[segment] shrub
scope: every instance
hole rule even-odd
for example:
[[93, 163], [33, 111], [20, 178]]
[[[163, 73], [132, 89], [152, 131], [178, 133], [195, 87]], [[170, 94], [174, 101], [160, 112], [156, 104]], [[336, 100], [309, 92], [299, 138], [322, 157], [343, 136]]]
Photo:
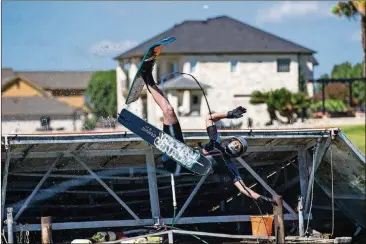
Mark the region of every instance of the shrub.
[[[325, 102], [325, 108], [327, 112], [344, 112], [347, 108], [346, 104], [343, 101], [334, 99], [326, 99]], [[316, 112], [321, 112], [322, 110], [322, 101], [317, 101], [313, 103], [310, 105], [311, 112], [315, 113]]]
[[[267, 92], [254, 91], [251, 95], [250, 103], [255, 105], [258, 104], [263, 104], [263, 103], [267, 104], [267, 109], [270, 117], [270, 121], [266, 124], [272, 124], [274, 119], [282, 123], [292, 123], [294, 120], [294, 115], [296, 114], [298, 118], [302, 110], [302, 108], [310, 106], [310, 98], [306, 94], [302, 92], [296, 93], [291, 92], [285, 88], [279, 89]], [[280, 115], [287, 118], [287, 122], [283, 122], [278, 119], [276, 115], [276, 111], [278, 111]]]
[[94, 130], [96, 128], [97, 124], [97, 122], [98, 122], [96, 118], [93, 118], [89, 119], [89, 118], [85, 120], [83, 128], [85, 130]]

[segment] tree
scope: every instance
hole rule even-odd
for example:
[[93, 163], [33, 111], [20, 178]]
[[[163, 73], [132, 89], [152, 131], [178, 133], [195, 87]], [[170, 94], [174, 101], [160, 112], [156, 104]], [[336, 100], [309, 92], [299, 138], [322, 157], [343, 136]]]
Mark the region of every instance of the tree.
[[106, 71], [100, 71], [93, 73], [89, 81], [87, 89], [86, 94], [88, 98], [92, 112], [97, 118], [102, 117], [116, 117], [117, 113], [116, 75], [116, 71], [112, 70]]
[[[358, 78], [362, 77], [362, 64], [360, 63], [356, 64], [352, 66], [352, 64], [348, 62], [345, 62], [334, 66], [330, 74], [332, 75], [324, 74], [320, 77], [326, 79], [333, 78], [331, 79], [353, 78]], [[325, 90], [325, 95], [326, 99], [336, 99], [341, 100], [346, 103], [348, 102], [349, 89], [348, 89], [347, 85], [338, 83], [331, 83], [326, 85]], [[352, 83], [352, 87], [353, 105], [365, 105], [365, 81], [356, 81]], [[315, 100], [321, 100], [321, 94], [317, 93], [314, 97]]]
[[[294, 115], [300, 118], [302, 107], [309, 107], [311, 102], [309, 97], [303, 92], [296, 93], [292, 93], [285, 88], [281, 88], [273, 91], [265, 92], [255, 91], [251, 94], [251, 98], [250, 103], [255, 105], [256, 104], [267, 104], [267, 110], [270, 116], [270, 120], [267, 124], [272, 125], [274, 120], [284, 123], [290, 124], [294, 122]], [[276, 114], [277, 111], [281, 116], [287, 117], [287, 122], [281, 121]]]
[[344, 16], [349, 19], [354, 19], [358, 16], [360, 16], [361, 26], [361, 38], [363, 50], [363, 76], [366, 77], [366, 1], [359, 1], [353, 0], [351, 1], [341, 1], [336, 4], [332, 9], [332, 13], [337, 15], [340, 17]]

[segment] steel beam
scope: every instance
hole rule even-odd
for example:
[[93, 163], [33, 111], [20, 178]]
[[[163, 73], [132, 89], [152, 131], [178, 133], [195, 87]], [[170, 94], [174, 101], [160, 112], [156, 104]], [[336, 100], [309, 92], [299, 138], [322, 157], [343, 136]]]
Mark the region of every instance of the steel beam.
[[[101, 179], [116, 180], [128, 180], [132, 181], [137, 180], [145, 180], [149, 178], [146, 176], [137, 177], [137, 176], [132, 177], [130, 176], [126, 177], [120, 176], [108, 176], [98, 175]], [[57, 178], [76, 179], [89, 179], [93, 178], [94, 180], [94, 177], [90, 175], [80, 175], [60, 174], [52, 174], [48, 177], [53, 178]], [[26, 176], [32, 177], [36, 177], [43, 176], [43, 174], [35, 173], [8, 173], [10, 174], [8, 175], [28, 177]], [[158, 178], [170, 177], [169, 175], [165, 174], [155, 176]], [[187, 175], [189, 174], [185, 174], [183, 175]]]
[[316, 171], [320, 164], [324, 155], [329, 147], [332, 139], [333, 138], [329, 137], [322, 143], [321, 143], [319, 138], [318, 141], [317, 145], [315, 149], [315, 153], [313, 161], [313, 165], [311, 171], [306, 197], [304, 208], [304, 212], [306, 213], [309, 211], [310, 197], [311, 192], [313, 188], [315, 176]]
[[[237, 235], [221, 233], [217, 233], [203, 232], [194, 231], [178, 230], [175, 229], [167, 231], [163, 231], [132, 237], [124, 239], [122, 243], [133, 243], [135, 239], [142, 238], [146, 238], [155, 236], [159, 236], [168, 235], [168, 243], [174, 243], [172, 238], [173, 234], [185, 235], [198, 236], [204, 236], [214, 238], [237, 239], [241, 239], [241, 243], [268, 243], [268, 242], [272, 243], [276, 241], [276, 236], [264, 236], [242, 235]], [[337, 243], [350, 243], [352, 239], [351, 237], [342, 237], [334, 239], [315, 238], [303, 237], [295, 237], [289, 236], [284, 239], [291, 243], [324, 243], [330, 244]], [[120, 244], [121, 240], [115, 241], [110, 241], [106, 243], [113, 244]], [[202, 239], [202, 242], [206, 243], [208, 242], [204, 242]], [[238, 241], [234, 243], [239, 243]]]
[[194, 197], [208, 176], [208, 174], [207, 174], [203, 176], [202, 177], [198, 183], [195, 187], [186, 201], [178, 213], [176, 217], [176, 220], [178, 220], [182, 215]]
[[[141, 138], [131, 133], [127, 133], [127, 131], [120, 131], [116, 133], [72, 133], [57, 135], [52, 134], [32, 135], [11, 135], [13, 134], [6, 135], [10, 139], [12, 144], [33, 144], [38, 143], [42, 144], [47, 143], [64, 143], [93, 142], [97, 143], [112, 142], [122, 142], [139, 141], [144, 142]], [[286, 129], [280, 130], [276, 129], [272, 130], [261, 130], [230, 130], [220, 131], [221, 137], [225, 138], [235, 136], [243, 136], [249, 138], [255, 137], [264, 139], [287, 138], [323, 138], [329, 135], [329, 130], [325, 129], [291, 129], [293, 130]], [[208, 140], [207, 132], [203, 130], [202, 131], [188, 132], [183, 133], [184, 138], [191, 140], [200, 140], [204, 139]]]
[[[93, 191], [75, 190], [68, 190], [66, 191], [62, 191], [62, 193], [72, 194], [76, 194], [81, 195], [79, 194], [94, 195], [105, 195], [105, 191]], [[149, 192], [149, 188], [143, 188], [141, 189], [132, 190], [120, 191], [115, 191], [116, 194], [120, 195], [127, 194], [140, 193], [145, 192]], [[198, 184], [196, 183], [188, 183], [186, 184], [182, 184], [176, 185], [176, 188], [188, 187], [195, 186]], [[18, 189], [14, 188], [16, 189], [9, 189], [9, 191], [18, 192], [29, 192], [33, 190], [31, 189]], [[162, 186], [157, 188], [159, 190], [171, 189], [171, 186]], [[50, 189], [40, 189], [39, 192], [54, 192], [54, 190]], [[209, 182], [205, 182], [204, 184], [214, 183], [211, 181]]]
[[305, 202], [306, 200], [307, 191], [309, 182], [307, 162], [307, 153], [305, 148], [298, 150], [298, 163], [299, 167], [300, 185], [300, 190], [302, 198], [302, 201]]
[[94, 173], [77, 155], [74, 155], [75, 160], [81, 164], [91, 175], [93, 175], [96, 180], [112, 195], [127, 211], [139, 222], [140, 220], [138, 216], [119, 198], [117, 194], [115, 194], [113, 190], [103, 181], [99, 178], [99, 176]]
[[154, 155], [151, 149], [146, 155], [146, 164], [148, 175], [148, 181], [150, 200], [150, 204], [151, 208], [152, 218], [156, 220], [156, 224], [160, 223], [158, 222], [160, 218], [160, 211], [159, 200], [158, 189], [155, 165]]
[[[273, 196], [274, 196], [278, 195], [255, 171], [242, 159], [241, 158], [237, 158], [237, 159], [246, 169], [269, 193]], [[284, 208], [297, 219], [297, 215], [295, 211], [284, 201], [283, 202]]]
[[[154, 225], [154, 219], [140, 219], [140, 221], [134, 220], [120, 220], [100, 221], [74, 222], [52, 223], [52, 229], [55, 230], [78, 229], [101, 228], [116, 227], [135, 226], [139, 226]], [[199, 223], [203, 224], [208, 223], [218, 223], [241, 222], [247, 222], [251, 221], [251, 215], [231, 215], [229, 216], [212, 216], [190, 217], [183, 217], [178, 220], [175, 224], [197, 224]], [[39, 224], [28, 224], [28, 231], [41, 231], [41, 225]], [[290, 214], [284, 214], [284, 220], [296, 220], [299, 218]], [[166, 224], [171, 224], [174, 218], [165, 218], [161, 220]], [[19, 225], [16, 225], [13, 230], [15, 232], [19, 232], [21, 229]]]
[[12, 214], [13, 210], [12, 208], [7, 208], [7, 225], [8, 239], [8, 243], [10, 244], [14, 243], [13, 234], [14, 230], [13, 226], [14, 222], [13, 223], [13, 218]]
[[171, 230], [168, 234], [168, 242], [169, 244], [173, 244], [174, 242], [173, 236], [173, 232]]
[[48, 178], [52, 171], [55, 167], [59, 161], [63, 156], [64, 155], [59, 155], [59, 157], [55, 160], [54, 161], [51, 166], [47, 172], [43, 177], [35, 188], [25, 201], [22, 206], [19, 210], [14, 218], [15, 222], [16, 221], [27, 207], [28, 205], [41, 187]]
[[[126, 156], [145, 155], [148, 150], [149, 149], [109, 149], [107, 150], [87, 150], [78, 152], [77, 155], [81, 157], [92, 157], [113, 156]], [[63, 156], [67, 158], [69, 157], [73, 157], [74, 153], [70, 151], [56, 151], [52, 152], [29, 152], [27, 156], [27, 158], [48, 158], [57, 157], [62, 153], [65, 155]], [[13, 152], [12, 154], [12, 158], [23, 158], [23, 154], [20, 152]]]
[[[148, 151], [148, 149], [111, 149], [107, 150], [87, 150], [78, 152], [77, 156], [84, 157], [92, 157], [113, 156], [117, 156], [140, 155], [145, 155]], [[265, 146], [253, 146], [249, 147], [247, 151], [248, 153], [253, 152], [258, 152], [279, 151], [296, 151], [303, 145], [293, 146], [295, 145], [287, 146], [273, 146], [269, 148]], [[54, 152], [29, 152], [26, 158], [46, 158], [57, 157], [60, 153], [64, 153], [64, 157], [72, 157], [73, 153], [66, 151], [56, 151]], [[18, 152], [12, 152], [12, 158], [16, 159], [23, 158], [23, 154]], [[154, 154], [161, 154], [161, 152], [154, 148]]]
[[345, 144], [351, 148], [353, 152], [359, 159], [360, 160], [364, 163], [366, 163], [365, 161], [365, 157], [360, 151], [357, 147], [355, 147], [351, 141], [347, 138], [345, 134], [342, 133], [344, 132], [339, 132], [338, 135], [339, 138], [344, 141]]
[[4, 217], [5, 206], [6, 194], [8, 177], [10, 161], [11, 157], [10, 148], [10, 144], [7, 149], [6, 155], [6, 159], [3, 171], [4, 171], [3, 179], [2, 183], [1, 194], [1, 216]]

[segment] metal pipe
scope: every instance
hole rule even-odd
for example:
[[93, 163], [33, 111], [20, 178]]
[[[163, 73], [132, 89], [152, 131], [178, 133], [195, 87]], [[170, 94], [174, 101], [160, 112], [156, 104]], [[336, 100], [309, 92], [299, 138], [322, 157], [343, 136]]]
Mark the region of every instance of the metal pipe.
[[8, 238], [8, 242], [9, 244], [13, 244], [14, 243], [13, 232], [13, 215], [12, 217], [13, 208], [7, 208], [7, 222]]
[[97, 175], [81, 160], [78, 156], [74, 155], [74, 158], [92, 175], [93, 175], [96, 180], [112, 195], [127, 211], [139, 222], [141, 221], [140, 219], [118, 196], [105, 182], [100, 179], [98, 175]]
[[[6, 196], [7, 184], [9, 169], [10, 161], [11, 157], [10, 152], [10, 147], [8, 144], [8, 147], [6, 151], [6, 158], [5, 165], [3, 171], [4, 169], [4, 174], [2, 184], [1, 201], [1, 216], [4, 216], [5, 204]], [[7, 138], [6, 139], [7, 141]]]
[[[131, 133], [121, 132], [116, 133], [70, 133], [62, 135], [11, 135], [7, 136], [12, 139], [16, 137], [16, 140], [12, 140], [12, 144], [24, 144], [47, 143], [78, 143], [91, 142], [95, 143], [116, 142], [144, 141], [141, 138]], [[289, 137], [293, 138], [318, 137], [324, 137], [327, 133], [322, 129], [315, 129], [298, 131], [294, 129], [290, 130], [280, 130], [275, 130], [268, 131], [258, 130], [243, 130], [239, 131], [235, 130], [230, 130], [220, 131], [223, 139], [234, 136], [254, 136], [258, 138], [280, 138]], [[207, 134], [204, 130], [196, 132], [187, 132], [183, 133], [185, 138], [188, 140], [197, 140], [208, 139]], [[282, 133], [280, 136], [278, 132]]]
[[156, 224], [159, 224], [160, 214], [159, 198], [158, 191], [158, 186], [157, 181], [155, 164], [153, 152], [151, 151], [146, 154], [146, 165], [148, 177], [148, 184], [149, 190], [150, 202], [152, 217], [155, 221]]
[[169, 232], [168, 235], [168, 242], [169, 244], [173, 244], [174, 242], [173, 236], [173, 232]]
[[305, 234], [304, 230], [304, 226], [303, 209], [303, 200], [302, 202], [303, 197], [301, 196], [299, 197], [298, 210], [299, 226], [299, 236], [304, 236]]
[[305, 148], [303, 149], [299, 149], [298, 152], [298, 167], [300, 179], [300, 189], [302, 200], [303, 202], [306, 196], [306, 192], [308, 188], [308, 181], [309, 179], [307, 174], [307, 170], [308, 164], [306, 158], [307, 160], [306, 153], [307, 153]]
[[194, 189], [191, 193], [190, 195], [180, 210], [176, 217], [176, 220], [178, 220], [184, 212], [200, 188], [201, 186], [204, 182], [208, 176], [208, 174], [202, 176], [200, 180]]
[[171, 185], [172, 193], [173, 203], [173, 207], [176, 207], [177, 205], [176, 200], [175, 185], [174, 174], [170, 174], [171, 178]]
[[37, 193], [44, 183], [48, 178], [52, 171], [55, 167], [59, 161], [63, 156], [64, 155], [60, 155], [52, 164], [48, 171], [47, 172], [32, 192], [25, 201], [24, 203], [17, 213], [14, 219], [17, 220], [26, 208], [33, 198]]
[[[131, 149], [127, 151], [116, 149], [109, 149], [107, 150], [89, 150], [78, 152], [79, 157], [92, 157], [115, 156], [126, 156], [143, 155], [147, 154], [145, 149]], [[297, 145], [287, 145], [281, 146], [282, 145], [270, 147], [269, 149], [264, 146], [252, 146], [248, 148], [247, 153], [254, 152], [267, 152], [268, 150], [275, 151], [283, 152], [288, 151], [297, 151], [299, 147], [304, 146], [301, 144]], [[64, 153], [64, 157], [72, 157], [73, 152], [65, 151], [56, 151], [52, 152], [30, 152], [27, 156], [27, 158], [48, 158], [57, 157], [60, 153]], [[12, 153], [12, 158], [23, 158], [23, 154], [18, 152]], [[292, 136], [283, 136], [284, 139], [288, 138], [293, 139], [295, 138], [291, 135]], [[154, 149], [154, 154], [159, 154], [160, 152]], [[303, 139], [310, 138], [305, 136], [300, 138]], [[312, 138], [314, 137], [309, 137]]]
[[311, 171], [310, 178], [308, 184], [307, 192], [306, 196], [305, 209], [304, 207], [306, 214], [308, 211], [310, 200], [310, 196], [312, 189], [313, 183], [314, 185], [315, 171], [317, 166], [318, 156], [320, 148], [320, 142], [321, 138], [317, 139], [317, 144], [314, 155], [312, 168]]
[[[133, 219], [127, 220], [112, 220], [100, 221], [72, 222], [52, 223], [52, 230], [80, 229], [103, 228], [114, 227], [137, 226], [145, 226], [154, 224], [154, 219], [140, 219], [140, 222]], [[241, 222], [249, 222], [251, 218], [251, 215], [231, 215], [229, 216], [209, 216], [187, 217], [182, 217], [174, 224], [201, 224], [218, 223]], [[41, 231], [41, 224], [28, 224], [28, 231]], [[284, 214], [284, 220], [293, 221], [298, 220], [298, 215], [294, 216], [291, 214]], [[166, 218], [162, 220], [167, 225], [172, 224], [173, 218]], [[22, 228], [19, 226], [14, 226], [13, 232], [19, 232]]]
[[[90, 175], [80, 175], [60, 174], [52, 174], [48, 177], [55, 178], [60, 178], [83, 179], [94, 179], [94, 177]], [[140, 177], [130, 177], [112, 176], [108, 176], [98, 175], [101, 179], [118, 180], [144, 180], [149, 178], [144, 176]], [[34, 177], [43, 176], [42, 174], [36, 173], [9, 173], [9, 175], [18, 176], [25, 176]], [[155, 177], [160, 178], [168, 177], [168, 175], [166, 173], [165, 175], [161, 174], [163, 175], [158, 175]], [[183, 175], [191, 175], [189, 174], [183, 173], [185, 174], [180, 174]]]

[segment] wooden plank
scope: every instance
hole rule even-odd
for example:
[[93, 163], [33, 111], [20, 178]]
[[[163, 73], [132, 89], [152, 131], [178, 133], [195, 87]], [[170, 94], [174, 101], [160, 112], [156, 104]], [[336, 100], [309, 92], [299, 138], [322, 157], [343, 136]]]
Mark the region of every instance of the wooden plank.
[[285, 230], [283, 214], [283, 204], [282, 197], [280, 196], [274, 196], [273, 199], [276, 203], [273, 210], [274, 214], [275, 233], [276, 239], [279, 243], [285, 243]]
[[52, 238], [52, 221], [51, 217], [47, 216], [49, 217], [41, 217], [41, 234], [42, 244], [49, 244], [53, 243]]

